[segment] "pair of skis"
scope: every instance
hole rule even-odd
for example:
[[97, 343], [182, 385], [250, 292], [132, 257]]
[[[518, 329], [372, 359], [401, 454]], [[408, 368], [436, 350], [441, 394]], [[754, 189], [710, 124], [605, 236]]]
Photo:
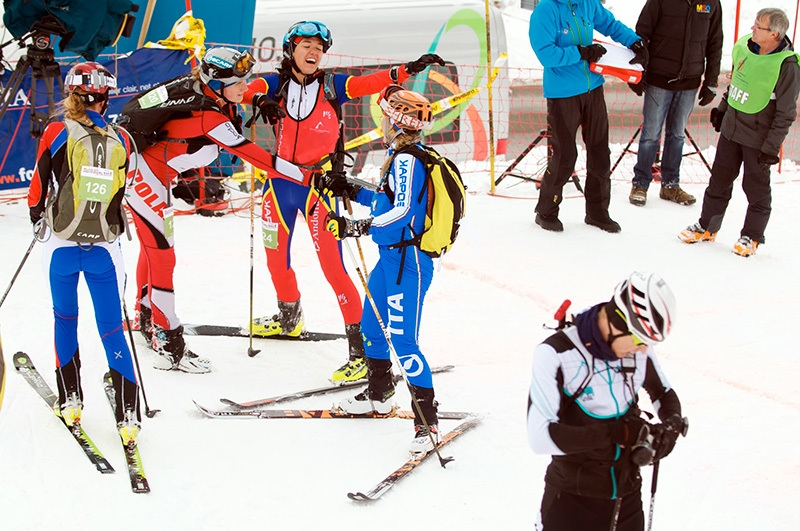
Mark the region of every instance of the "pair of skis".
[[[15, 368], [46, 403], [52, 412], [57, 402], [57, 397], [33, 364], [28, 355], [22, 352], [18, 352], [14, 355], [13, 362]], [[90, 462], [103, 474], [114, 473], [114, 469], [88, 435], [80, 424], [70, 427], [63, 423], [65, 427], [77, 442]], [[150, 491], [149, 485], [143, 468], [137, 445], [123, 445], [132, 491], [136, 493], [146, 493]], [[110, 406], [115, 410], [115, 392], [108, 373], [104, 377], [103, 384]]]
[[[205, 415], [212, 418], [253, 418], [266, 419], [289, 418], [300, 419], [323, 418], [327, 419], [338, 418], [395, 418], [414, 419], [413, 411], [395, 409], [388, 414], [374, 414], [356, 415], [347, 413], [337, 409], [323, 410], [301, 410], [257, 409], [263, 406], [290, 400], [328, 393], [365, 385], [365, 380], [340, 384], [334, 384], [304, 391], [246, 402], [238, 402], [225, 398], [219, 400], [230, 407], [225, 409], [213, 410], [194, 402], [195, 406]], [[399, 481], [432, 455], [437, 454], [443, 447], [462, 434], [480, 423], [480, 419], [473, 414], [458, 412], [438, 412], [438, 418], [443, 420], [452, 419], [463, 421], [455, 427], [443, 435], [436, 448], [422, 455], [413, 456], [367, 492], [349, 492], [347, 497], [356, 502], [370, 502], [378, 499]], [[443, 372], [451, 370], [453, 365], [433, 368], [431, 372]], [[395, 384], [400, 380], [399, 376], [395, 378]]]

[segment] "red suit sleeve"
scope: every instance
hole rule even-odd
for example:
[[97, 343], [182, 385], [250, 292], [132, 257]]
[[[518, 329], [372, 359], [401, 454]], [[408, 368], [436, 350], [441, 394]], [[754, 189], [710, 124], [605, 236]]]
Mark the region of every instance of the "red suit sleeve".
[[249, 162], [258, 168], [265, 170], [273, 169], [271, 154], [250, 141], [240, 133], [236, 129], [231, 121], [221, 113], [213, 111], [201, 111], [200, 122], [202, 130], [202, 134], [231, 153]]
[[[346, 94], [349, 99], [353, 99], [368, 95], [377, 93], [387, 86], [394, 83], [391, 77], [391, 69], [386, 69], [372, 74], [360, 76], [350, 76], [346, 82]], [[398, 83], [402, 83], [410, 77], [406, 71], [404, 65], [400, 65], [397, 71]]]
[[47, 126], [39, 143], [37, 156], [37, 160], [27, 197], [28, 205], [32, 212], [40, 213], [44, 211], [44, 205], [47, 194], [48, 186], [52, 172], [52, 158], [51, 147], [58, 135], [64, 130], [64, 126], [63, 122], [53, 122]]

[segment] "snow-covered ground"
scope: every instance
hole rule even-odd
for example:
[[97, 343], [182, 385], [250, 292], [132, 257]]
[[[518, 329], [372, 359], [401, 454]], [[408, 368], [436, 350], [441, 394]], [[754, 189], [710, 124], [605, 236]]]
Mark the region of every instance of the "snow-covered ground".
[[[457, 369], [434, 379], [442, 410], [475, 412], [483, 422], [444, 450], [456, 460], [443, 470], [433, 460], [423, 465], [372, 506], [357, 505], [345, 496], [348, 491], [368, 489], [405, 460], [412, 423], [400, 420], [236, 420], [203, 418], [190, 400], [214, 407], [220, 397], [246, 400], [320, 386], [346, 358], [346, 342], [294, 343], [254, 340], [261, 353], [249, 359], [247, 338], [189, 338], [190, 348], [214, 361], [214, 373], [200, 376], [152, 370], [152, 355], [137, 338], [137, 349], [149, 405], [162, 411], [144, 422], [140, 446], [152, 492], [146, 496], [131, 494], [111, 414], [99, 383], [106, 366], [87, 291], [82, 287], [80, 332], [86, 405], [83, 424], [118, 472], [107, 476], [96, 472], [54, 416], [11, 366], [0, 421], [0, 510], [3, 530], [156, 529], [407, 529], [411, 528], [531, 530], [539, 504], [548, 456], [533, 455], [526, 443], [525, 412], [533, 347], [550, 333], [541, 327], [566, 297], [576, 311], [609, 297], [614, 286], [634, 269], [657, 271], [669, 282], [679, 301], [675, 332], [657, 351], [692, 427], [660, 469], [653, 530], [671, 531], [786, 530], [800, 527], [795, 507], [800, 475], [800, 399], [795, 389], [800, 360], [792, 348], [800, 288], [794, 274], [800, 265], [797, 231], [800, 177], [784, 173], [773, 187], [773, 212], [765, 244], [752, 259], [731, 254], [747, 205], [738, 183], [718, 241], [690, 246], [677, 241], [676, 233], [699, 217], [700, 203], [688, 208], [658, 200], [656, 184], [646, 208], [628, 204], [630, 168], [622, 166], [612, 188], [611, 216], [622, 224], [622, 233], [611, 235], [583, 224], [584, 200], [574, 192], [562, 205], [563, 234], [548, 233], [533, 224], [535, 191], [508, 178], [496, 192], [518, 198], [492, 197], [488, 172], [467, 173], [472, 194], [461, 237], [436, 274], [423, 313], [421, 344], [432, 365], [455, 364]], [[245, 324], [249, 316], [250, 222], [246, 212], [221, 218], [178, 216], [176, 287], [179, 316], [191, 323]], [[41, 283], [40, 248], [36, 246], [0, 310], [0, 327], [7, 366], [14, 352], [28, 352], [49, 383], [54, 386], [51, 302]], [[292, 249], [309, 329], [319, 331], [343, 331], [336, 302], [321, 273], [307, 231], [299, 229]], [[4, 292], [32, 239], [26, 205], [7, 193], [0, 195], [0, 288]], [[276, 300], [256, 233], [255, 266], [255, 314], [273, 314]], [[342, 393], [290, 402], [285, 407], [326, 408], [346, 394]], [[132, 284], [138, 248], [135, 240], [124, 244], [126, 266]], [[742, 21], [748, 29], [756, 8], [743, 7]], [[369, 265], [377, 256], [368, 238], [364, 243]], [[684, 186], [701, 200], [703, 184]], [[397, 400], [407, 408], [409, 394], [401, 386]], [[132, 285], [126, 292], [129, 312], [135, 299]], [[649, 470], [645, 470], [645, 498], [649, 490]], [[445, 430], [457, 422], [441, 421]]]

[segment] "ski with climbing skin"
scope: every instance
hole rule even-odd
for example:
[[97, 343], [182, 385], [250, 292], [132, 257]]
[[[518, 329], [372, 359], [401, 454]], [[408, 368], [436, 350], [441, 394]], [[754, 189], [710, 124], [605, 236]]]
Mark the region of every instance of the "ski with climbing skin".
[[[150, 489], [148, 481], [145, 474], [137, 443], [124, 444], [120, 435], [120, 442], [122, 445], [125, 456], [132, 491], [135, 493], [149, 493]], [[106, 372], [103, 378], [103, 386], [108, 401], [114, 415], [116, 410], [116, 394], [113, 385], [110, 373]]]
[[[365, 493], [361, 492], [349, 492], [347, 495], [351, 500], [359, 502], [370, 502], [378, 499], [395, 485], [400, 480], [411, 472], [430, 456], [436, 454], [436, 450], [434, 449], [421, 456], [413, 456], [401, 466], [377, 484], [370, 490]], [[445, 433], [437, 446], [439, 450], [456, 438], [468, 430], [476, 426], [480, 423], [480, 418], [471, 414], [465, 418], [467, 419], [452, 430]], [[448, 463], [453, 458], [446, 458]], [[439, 419], [444, 418], [439, 415]]]
[[[192, 324], [183, 323], [184, 335], [197, 336], [218, 336], [241, 337], [249, 337], [249, 332], [247, 328], [235, 326]], [[312, 341], [312, 342], [344, 339], [348, 338], [345, 334], [304, 331], [300, 336], [294, 337], [282, 335], [277, 335], [265, 336], [254, 334], [253, 337], [259, 339], [281, 340], [294, 341]]]
[[[258, 409], [238, 410], [234, 409], [212, 410], [193, 401], [196, 407], [205, 415], [212, 418], [247, 418], [270, 419], [326, 419], [385, 418], [391, 418], [414, 419], [413, 411], [396, 408], [387, 414], [380, 414], [373, 412], [365, 414], [353, 414], [345, 412], [337, 408], [329, 409], [291, 409], [287, 410], [273, 409]], [[471, 413], [455, 412], [439, 412], [438, 417], [442, 419], [454, 419], [459, 420], [469, 417]]]
[[[221, 402], [235, 409], [250, 409], [286, 401], [324, 394], [336, 391], [349, 389], [368, 384], [366, 378], [359, 380], [341, 383], [335, 383], [313, 389], [289, 393], [273, 397], [246, 402], [238, 402], [225, 398], [220, 399]], [[431, 373], [439, 373], [449, 371], [453, 369], [454, 365], [447, 365], [438, 367], [431, 368]], [[402, 375], [397, 375], [393, 378], [396, 385], [402, 379]]]
[[[14, 367], [47, 404], [52, 412], [58, 400], [56, 395], [33, 364], [29, 356], [23, 352], [17, 352], [13, 358]], [[103, 474], [116, 472], [87, 434], [80, 424], [72, 428], [68, 426], [60, 419], [62, 423], [79, 445], [91, 463], [95, 465], [96, 469]]]

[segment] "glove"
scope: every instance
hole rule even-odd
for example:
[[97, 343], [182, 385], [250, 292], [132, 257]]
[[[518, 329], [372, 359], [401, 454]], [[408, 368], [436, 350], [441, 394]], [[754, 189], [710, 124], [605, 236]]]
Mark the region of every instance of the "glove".
[[599, 44], [594, 44], [587, 46], [577, 46], [580, 54], [581, 59], [590, 62], [595, 62], [603, 56], [607, 52], [606, 48]]
[[645, 420], [639, 417], [631, 417], [617, 420], [609, 424], [609, 436], [612, 444], [617, 444], [624, 447], [632, 447], [637, 441], [642, 427], [646, 424]]
[[716, 95], [715, 91], [708, 87], [704, 85], [700, 89], [698, 97], [699, 101], [699, 106], [704, 106], [708, 105], [713, 102]]
[[444, 60], [437, 54], [424, 54], [414, 61], [404, 64], [406, 73], [413, 76], [421, 72], [431, 64], [437, 64], [443, 67], [445, 64]]
[[286, 116], [285, 112], [278, 102], [274, 101], [265, 94], [261, 93], [257, 93], [253, 95], [252, 104], [253, 108], [258, 108], [263, 120], [264, 125], [268, 123], [274, 125], [282, 118]]
[[628, 84], [629, 88], [638, 96], [642, 96], [647, 88], [647, 83], [643, 80], [636, 84]]
[[29, 211], [29, 215], [31, 223], [34, 225], [41, 220], [44, 216], [44, 212], [40, 210], [36, 210], [32, 208]]
[[712, 109], [710, 113], [710, 122], [716, 132], [718, 133], [720, 132], [723, 119], [725, 111], [721, 111], [719, 107]]
[[761, 152], [758, 157], [758, 161], [759, 165], [764, 166], [768, 166], [780, 163], [780, 160], [778, 156], [771, 155]]
[[352, 183], [347, 180], [345, 172], [329, 171], [319, 177], [317, 181], [317, 188], [324, 193], [330, 192], [333, 196], [342, 197], [346, 197], [354, 201], [361, 188], [362, 187]]
[[353, 220], [337, 215], [333, 212], [329, 212], [326, 218], [327, 221], [326, 228], [337, 240], [341, 240], [347, 237], [358, 237], [368, 234], [372, 222], [372, 218], [368, 218], [363, 220]]
[[649, 60], [649, 54], [648, 50], [643, 41], [640, 39], [633, 44], [630, 48], [634, 53], [635, 57], [629, 61], [629, 64], [640, 64], [644, 68], [646, 68]]
[[673, 450], [678, 437], [684, 431], [684, 420], [677, 414], [672, 414], [660, 424], [657, 424], [650, 427], [650, 432], [653, 438], [652, 446], [655, 451], [654, 461], [662, 459], [670, 454]]

